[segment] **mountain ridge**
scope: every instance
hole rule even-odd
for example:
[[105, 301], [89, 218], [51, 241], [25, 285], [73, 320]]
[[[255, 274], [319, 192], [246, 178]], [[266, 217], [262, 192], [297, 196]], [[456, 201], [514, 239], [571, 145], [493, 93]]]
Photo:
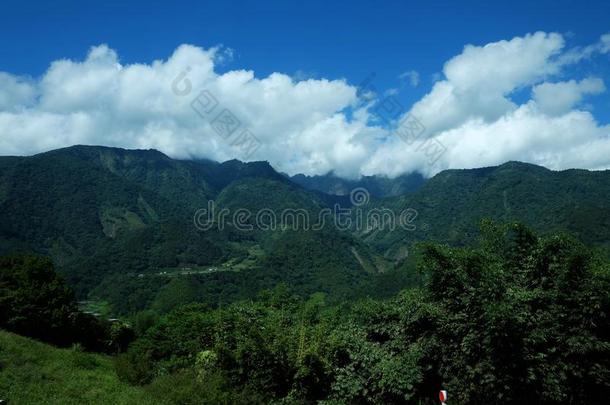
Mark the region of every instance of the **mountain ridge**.
[[0, 155], [0, 160], [13, 163], [23, 159], [39, 157], [39, 156], [60, 154], [68, 152], [79, 152], [110, 151], [126, 155], [131, 154], [157, 156], [164, 160], [183, 162], [191, 162], [202, 164], [223, 165], [227, 167], [231, 166], [234, 168], [238, 166], [251, 165], [270, 169], [277, 174], [282, 177], [290, 179], [299, 178], [329, 178], [341, 180], [348, 182], [356, 182], [364, 178], [381, 178], [390, 180], [394, 180], [401, 177], [413, 175], [420, 176], [426, 181], [440, 174], [447, 172], [485, 171], [511, 167], [532, 168], [537, 168], [558, 173], [569, 171], [581, 171], [590, 173], [601, 172], [608, 172], [610, 169], [603, 169], [597, 170], [573, 167], [565, 169], [552, 169], [545, 166], [527, 162], [515, 160], [511, 160], [497, 165], [484, 166], [473, 168], [453, 168], [445, 169], [428, 178], [424, 178], [420, 173], [416, 171], [402, 174], [398, 176], [392, 177], [377, 174], [373, 175], [364, 175], [356, 179], [338, 176], [332, 170], [323, 175], [309, 175], [302, 173], [291, 175], [277, 171], [267, 160], [253, 161], [244, 161], [237, 159], [231, 159], [224, 161], [217, 161], [205, 158], [173, 158], [157, 149], [152, 148], [144, 149], [130, 149], [110, 146], [96, 145], [77, 144], [71, 146], [59, 148], [29, 155]]

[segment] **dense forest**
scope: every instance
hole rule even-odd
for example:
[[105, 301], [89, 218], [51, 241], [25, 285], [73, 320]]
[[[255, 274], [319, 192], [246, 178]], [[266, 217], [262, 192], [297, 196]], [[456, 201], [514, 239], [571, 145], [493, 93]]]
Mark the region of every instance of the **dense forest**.
[[[471, 247], [456, 248], [429, 243], [419, 245], [417, 259], [421, 283], [386, 299], [361, 298], [332, 305], [326, 293], [318, 292], [303, 298], [283, 282], [251, 299], [212, 309], [206, 304], [190, 304], [177, 307], [163, 316], [148, 309], [111, 324], [74, 322], [81, 315], [70, 292], [47, 259], [18, 256], [3, 258], [0, 275], [2, 328], [62, 345], [84, 344], [95, 350], [115, 353], [115, 372], [122, 383], [143, 387], [139, 394], [161, 393], [168, 403], [307, 403], [318, 400], [327, 403], [432, 403], [439, 388], [451, 392], [454, 403], [601, 403], [610, 393], [610, 322], [610, 267], [603, 254], [566, 235], [554, 234], [541, 237], [519, 224], [501, 226], [485, 221], [479, 240]], [[0, 371], [0, 386], [7, 384]]]
[[[440, 389], [449, 391], [452, 404], [515, 403], [602, 403], [610, 394], [610, 252], [609, 171], [555, 171], [516, 162], [488, 168], [444, 171], [422, 183], [417, 175], [394, 179], [372, 177], [343, 182], [332, 175], [294, 179], [278, 173], [265, 162], [178, 161], [152, 150], [136, 151], [98, 147], [73, 147], [24, 158], [0, 157], [0, 207], [5, 215], [0, 223], [0, 344], [0, 394], [11, 403], [150, 403], [187, 404], [278, 403], [433, 404]], [[285, 222], [264, 229], [251, 218], [221, 222], [217, 211], [212, 227], [201, 227], [196, 214], [213, 203], [216, 210], [282, 213], [289, 209], [314, 219], [326, 208], [346, 210], [349, 227], [296, 228]], [[358, 227], [359, 216], [382, 210], [413, 213], [408, 228]], [[371, 193], [358, 202], [344, 191], [353, 186]]]

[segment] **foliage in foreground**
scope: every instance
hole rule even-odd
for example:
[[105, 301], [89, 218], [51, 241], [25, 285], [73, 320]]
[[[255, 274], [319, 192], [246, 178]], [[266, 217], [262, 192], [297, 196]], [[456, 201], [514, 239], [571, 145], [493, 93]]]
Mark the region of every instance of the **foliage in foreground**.
[[431, 403], [441, 387], [451, 392], [452, 403], [598, 403], [610, 393], [609, 293], [610, 271], [608, 264], [573, 238], [557, 235], [541, 238], [519, 225], [502, 228], [486, 223], [480, 244], [474, 248], [452, 248], [432, 244], [422, 245], [420, 269], [427, 281], [424, 288], [407, 290], [388, 301], [368, 300], [352, 305], [328, 306], [324, 294], [315, 294], [305, 302], [280, 285], [254, 302], [243, 302], [212, 310], [200, 305], [185, 306], [163, 317], [116, 360], [118, 377], [133, 384], [163, 384], [176, 403], [287, 402], [332, 401], [358, 403]]
[[0, 328], [62, 346], [68, 346], [75, 343], [83, 345], [86, 349], [99, 351], [116, 352], [125, 348], [132, 339], [130, 329], [121, 324], [110, 324], [80, 311], [75, 300], [74, 293], [57, 274], [50, 259], [34, 255], [13, 255], [11, 256], [0, 256]]

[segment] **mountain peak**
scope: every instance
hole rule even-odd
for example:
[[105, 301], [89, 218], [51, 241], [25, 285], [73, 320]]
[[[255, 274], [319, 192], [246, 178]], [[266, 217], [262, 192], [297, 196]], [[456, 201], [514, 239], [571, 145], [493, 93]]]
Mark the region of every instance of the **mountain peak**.
[[530, 163], [518, 161], [508, 161], [500, 165], [496, 166], [496, 169], [501, 169], [499, 170], [505, 169], [528, 170], [532, 170], [551, 171], [545, 167], [538, 165]]
[[110, 154], [121, 157], [128, 156], [136, 156], [142, 158], [151, 158], [163, 160], [171, 160], [171, 158], [156, 149], [125, 149], [116, 147], [112, 147], [95, 145], [73, 145], [73, 146], [62, 148], [39, 154], [33, 156], [71, 155], [86, 158], [90, 158], [104, 154]]

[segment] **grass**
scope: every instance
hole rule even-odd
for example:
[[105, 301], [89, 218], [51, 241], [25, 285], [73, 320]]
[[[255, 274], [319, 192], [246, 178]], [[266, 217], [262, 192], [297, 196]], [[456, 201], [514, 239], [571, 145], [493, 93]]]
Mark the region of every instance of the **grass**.
[[64, 405], [77, 404], [145, 404], [157, 403], [144, 388], [133, 387], [119, 381], [114, 371], [112, 357], [88, 353], [77, 348], [61, 349], [0, 330], [0, 398], [11, 404], [60, 404]]

